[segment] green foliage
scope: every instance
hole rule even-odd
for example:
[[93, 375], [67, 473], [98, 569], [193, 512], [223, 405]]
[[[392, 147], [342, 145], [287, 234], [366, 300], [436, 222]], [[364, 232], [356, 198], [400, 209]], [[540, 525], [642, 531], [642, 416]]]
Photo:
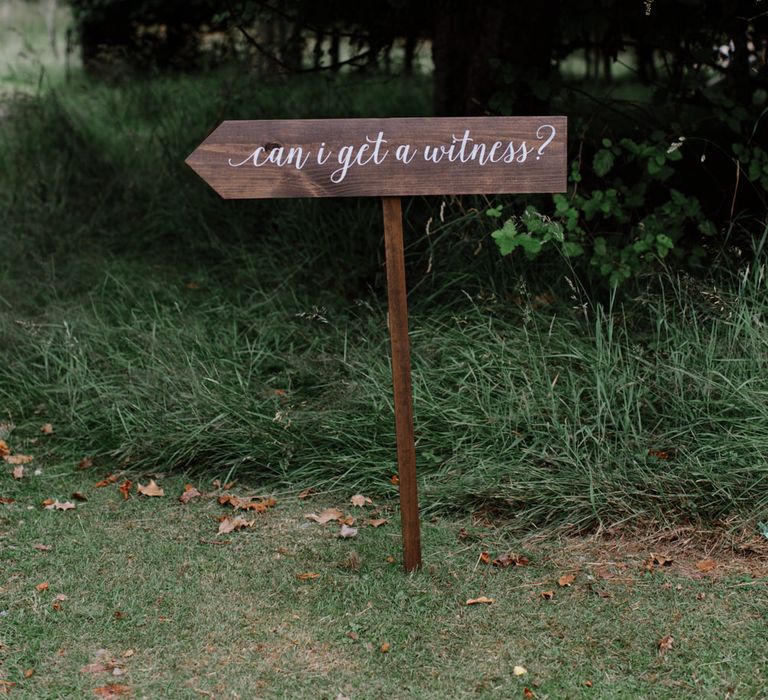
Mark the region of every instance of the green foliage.
[[[703, 255], [701, 241], [716, 234], [716, 227], [705, 215], [697, 197], [685, 194], [667, 183], [675, 173], [675, 165], [683, 159], [684, 137], [670, 144], [658, 134], [653, 142], [621, 138], [617, 143], [605, 138], [592, 158], [588, 189], [582, 176], [584, 165], [579, 159], [571, 163], [570, 193], [553, 195], [554, 212], [551, 219], [529, 205], [522, 216], [509, 218], [493, 235], [503, 256], [521, 247], [528, 256], [533, 256], [554, 245], [568, 258], [585, 258], [590, 268], [615, 286], [640, 273], [653, 269], [659, 261], [670, 255], [689, 264], [696, 264]], [[501, 216], [501, 209], [495, 208], [493, 216]], [[697, 242], [691, 246], [691, 234]]]

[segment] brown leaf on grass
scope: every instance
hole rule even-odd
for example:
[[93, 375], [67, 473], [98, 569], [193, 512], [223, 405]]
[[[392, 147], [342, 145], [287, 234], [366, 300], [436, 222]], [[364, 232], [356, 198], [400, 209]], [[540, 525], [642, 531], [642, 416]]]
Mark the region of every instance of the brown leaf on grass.
[[27, 679], [31, 678], [34, 674], [36, 669], [32, 668], [28, 668], [24, 671], [23, 676], [26, 680]]
[[100, 481], [93, 485], [96, 488], [102, 488], [114, 483], [116, 483], [119, 477], [114, 474], [110, 474]]
[[78, 464], [78, 469], [84, 470], [89, 468], [93, 466], [93, 457], [84, 457]]
[[122, 620], [125, 619], [125, 614], [124, 612], [119, 610], [115, 610], [113, 614], [114, 619], [118, 620]]
[[536, 696], [534, 692], [527, 687], [524, 687], [523, 692], [523, 694], [524, 698], [528, 699], [535, 698]]
[[296, 575], [297, 579], [302, 581], [315, 580], [320, 577], [320, 573], [309, 572], [301, 573]]
[[39, 551], [49, 551], [53, 550], [51, 545], [39, 544], [34, 544], [33, 548]]
[[187, 504], [191, 500], [201, 497], [201, 493], [196, 487], [191, 484], [186, 484], [183, 492], [180, 496], [179, 499], [182, 503]]
[[346, 526], [351, 527], [355, 524], [356, 520], [354, 516], [348, 516], [338, 519], [339, 524], [346, 525]]
[[307, 514], [304, 517], [311, 520], [319, 524], [325, 524], [332, 521], [341, 519], [345, 516], [342, 511], [336, 508], [330, 508], [323, 511], [318, 515], [313, 513]]
[[88, 500], [87, 496], [86, 496], [80, 492], [74, 492], [71, 494], [71, 498], [78, 501], [82, 502], [86, 502]]
[[40, 428], [40, 432], [45, 435], [50, 435], [54, 433], [54, 428], [52, 424], [50, 423], [46, 423]]
[[10, 449], [6, 442], [4, 440], [0, 440], [0, 458], [4, 458], [10, 454]]
[[491, 563], [491, 560], [489, 552], [485, 551], [481, 551], [481, 552], [478, 559], [480, 563], [486, 564], [486, 565]]
[[61, 502], [56, 499], [46, 499], [43, 503], [44, 507], [48, 510], [55, 510], [64, 511], [76, 508], [75, 504], [69, 501], [65, 502]]
[[24, 466], [19, 465], [14, 467], [12, 471], [12, 475], [15, 480], [21, 480], [24, 475]]
[[132, 480], [126, 479], [119, 485], [119, 492], [121, 493], [124, 500], [128, 500], [133, 484]]
[[552, 599], [555, 595], [555, 591], [553, 590], [546, 590], [548, 591], [543, 591], [539, 594], [543, 599], [548, 600]]
[[711, 571], [717, 567], [717, 561], [710, 559], [700, 560], [696, 565], [696, 568], [700, 571], [704, 573]]
[[161, 497], [165, 495], [163, 489], [156, 483], [154, 479], [150, 479], [149, 483], [145, 486], [139, 483], [137, 487], [138, 494], [150, 497]]
[[305, 500], [309, 498], [318, 491], [313, 487], [309, 487], [302, 490], [298, 495], [298, 500]]
[[7, 455], [2, 458], [9, 464], [14, 465], [22, 465], [27, 464], [33, 461], [34, 457], [30, 455], [19, 454]]
[[380, 645], [380, 652], [383, 653], [387, 653], [390, 651], [391, 645], [386, 642]]
[[467, 599], [465, 605], [469, 606], [473, 605], [482, 604], [491, 604], [495, 602], [495, 599], [483, 596], [479, 596], [481, 597], [475, 598]]
[[668, 460], [670, 456], [670, 452], [667, 450], [661, 450], [649, 449], [648, 454], [649, 456], [654, 457], [660, 460], [664, 460], [664, 461]]
[[0, 504], [10, 504], [15, 502], [15, 498], [5, 497], [0, 497]]
[[0, 693], [5, 694], [10, 694], [11, 690], [17, 685], [16, 683], [0, 679]]
[[345, 539], [356, 537], [358, 533], [358, 528], [349, 527], [346, 523], [342, 523], [338, 537]]
[[107, 700], [113, 700], [120, 697], [128, 695], [130, 692], [130, 687], [124, 684], [111, 683], [104, 686], [98, 687], [93, 689], [93, 692], [96, 697], [103, 698]]
[[218, 534], [227, 534], [240, 529], [253, 527], [257, 521], [253, 520], [248, 520], [242, 516], [225, 516], [221, 521], [218, 530]]
[[237, 510], [253, 510], [259, 513], [264, 513], [270, 508], [275, 506], [278, 502], [272, 497], [261, 499], [241, 498], [234, 495], [227, 494], [219, 497], [218, 502], [222, 505], [230, 505]]
[[371, 499], [361, 494], [355, 494], [350, 498], [350, 502], [353, 506], [358, 507], [362, 507], [373, 504]]
[[504, 568], [511, 566], [524, 566], [529, 564], [530, 560], [524, 556], [511, 553], [506, 553], [493, 560], [493, 566]]
[[673, 559], [662, 554], [655, 553], [651, 553], [648, 560], [645, 562], [645, 566], [646, 570], [652, 571], [655, 566], [667, 567], [671, 566], [674, 560]]
[[660, 653], [664, 653], [668, 651], [672, 650], [674, 642], [674, 635], [664, 635], [659, 641], [658, 639], [657, 645]]
[[570, 587], [576, 579], [576, 574], [566, 574], [561, 576], [558, 580], [558, 585], [561, 587]]
[[395, 473], [390, 479], [390, 483], [394, 485], [399, 485], [399, 476]]
[[376, 519], [369, 519], [365, 521], [366, 524], [371, 526], [377, 528], [387, 523], [389, 520], [382, 518]]
[[38, 592], [43, 592], [49, 589], [49, 582], [46, 581], [36, 585], [35, 587]]

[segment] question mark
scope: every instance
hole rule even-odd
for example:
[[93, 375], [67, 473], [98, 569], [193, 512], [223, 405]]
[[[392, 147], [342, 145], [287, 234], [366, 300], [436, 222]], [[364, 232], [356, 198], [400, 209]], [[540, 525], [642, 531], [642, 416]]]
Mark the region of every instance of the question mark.
[[538, 139], [541, 139], [542, 137], [540, 133], [542, 129], [547, 128], [551, 129], [551, 133], [545, 142], [538, 148], [536, 160], [539, 160], [542, 155], [544, 150], [552, 141], [555, 137], [556, 133], [556, 130], [554, 126], [550, 124], [542, 124], [537, 130], [536, 135]]

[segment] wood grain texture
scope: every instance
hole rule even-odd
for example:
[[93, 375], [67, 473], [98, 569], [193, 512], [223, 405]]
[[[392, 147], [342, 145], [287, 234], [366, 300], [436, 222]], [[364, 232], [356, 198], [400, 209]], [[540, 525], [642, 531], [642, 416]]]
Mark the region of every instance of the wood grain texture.
[[393, 382], [401, 516], [405, 570], [411, 571], [421, 567], [420, 527], [416, 475], [416, 461], [408, 323], [407, 296], [404, 257], [401, 200], [397, 197], [384, 197], [382, 201], [384, 225], [392, 374]]
[[561, 192], [566, 190], [567, 118], [560, 116], [534, 117], [489, 117], [225, 121], [187, 158], [186, 162], [224, 198], [328, 197]]

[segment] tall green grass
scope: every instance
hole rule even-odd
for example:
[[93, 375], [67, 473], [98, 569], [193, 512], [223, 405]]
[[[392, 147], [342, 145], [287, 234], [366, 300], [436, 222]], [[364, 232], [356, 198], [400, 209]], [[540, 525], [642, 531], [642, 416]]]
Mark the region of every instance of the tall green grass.
[[[295, 484], [343, 483], [373, 492], [394, 490], [389, 478], [396, 471], [379, 211], [376, 200], [222, 202], [182, 165], [183, 158], [222, 118], [425, 113], [430, 99], [421, 82], [254, 84], [239, 74], [162, 81], [118, 87], [80, 85], [65, 93], [17, 103], [0, 127], [0, 413], [28, 433], [44, 417], [57, 425], [55, 459], [94, 453], [147, 470], [203, 470]], [[566, 270], [555, 266], [530, 268], [498, 258], [471, 200], [414, 200], [408, 212], [414, 385], [419, 477], [425, 508], [460, 508], [492, 504], [523, 525], [567, 522], [582, 527], [648, 517], [666, 520], [764, 517], [768, 503], [767, 298], [763, 264], [708, 280], [663, 270], [623, 294], [595, 302]]]

